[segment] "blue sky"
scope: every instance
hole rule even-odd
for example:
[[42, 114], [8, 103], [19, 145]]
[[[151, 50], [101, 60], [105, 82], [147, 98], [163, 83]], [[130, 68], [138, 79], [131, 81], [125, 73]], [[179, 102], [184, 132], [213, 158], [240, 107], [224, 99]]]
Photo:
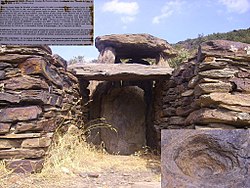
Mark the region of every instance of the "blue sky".
[[[205, 35], [213, 33], [231, 31], [235, 29], [245, 29], [250, 27], [250, 0], [94, 0], [95, 12], [95, 25], [94, 27], [95, 37], [98, 36], [110, 34], [139, 33], [147, 33], [166, 40], [170, 43], [173, 43], [190, 38], [196, 38], [200, 33]], [[79, 55], [84, 56], [87, 60], [97, 58], [99, 53], [94, 46], [52, 46], [53, 53], [57, 53], [58, 54], [67, 60]]]

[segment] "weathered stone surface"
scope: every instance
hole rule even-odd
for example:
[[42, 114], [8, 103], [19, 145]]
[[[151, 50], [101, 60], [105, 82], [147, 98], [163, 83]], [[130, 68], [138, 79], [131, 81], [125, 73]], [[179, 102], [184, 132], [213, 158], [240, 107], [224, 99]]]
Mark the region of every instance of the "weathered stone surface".
[[243, 112], [250, 113], [250, 107], [241, 106], [237, 105], [231, 105], [223, 104], [219, 104], [218, 107], [233, 111], [239, 112]]
[[200, 79], [198, 75], [196, 76], [195, 76], [191, 79], [190, 80], [188, 84], [188, 88], [192, 89], [193, 88], [195, 87], [199, 80]]
[[55, 61], [51, 62], [54, 63], [52, 64], [58, 67], [63, 67], [66, 71], [67, 65], [67, 61], [58, 55], [56, 53], [55, 55], [54, 53], [53, 58]]
[[34, 90], [23, 90], [23, 91], [8, 93], [0, 93], [0, 101], [5, 101], [11, 103], [30, 102], [31, 102], [34, 104], [45, 104], [55, 106], [60, 106], [61, 108], [62, 102], [62, 97], [54, 94], [49, 93], [48, 91]]
[[26, 107], [18, 107], [12, 108], [0, 109], [0, 122], [8, 122], [23, 121], [28, 120], [37, 119], [40, 114], [42, 113], [42, 109], [40, 107], [36, 106], [30, 106]]
[[5, 80], [1, 83], [4, 83], [4, 88], [7, 89], [11, 90], [26, 89], [47, 89], [49, 88], [48, 84], [44, 81], [40, 79], [29, 77], [31, 76], [23, 76], [21, 77], [14, 77], [7, 80]]
[[0, 101], [4, 101], [12, 103], [19, 103], [20, 101], [20, 97], [16, 95], [14, 95], [7, 93], [0, 93]]
[[232, 84], [230, 83], [223, 82], [219, 82], [217, 83], [203, 83], [199, 84], [196, 86], [194, 91], [195, 95], [199, 95], [211, 93], [216, 92], [227, 93], [231, 91], [232, 89]]
[[246, 78], [238, 78], [236, 77], [229, 80], [236, 85], [236, 87], [237, 91], [250, 92], [250, 79]]
[[179, 125], [184, 126], [185, 124], [185, 118], [177, 116], [173, 116], [169, 118], [168, 123], [172, 125]]
[[229, 78], [234, 77], [237, 72], [239, 71], [235, 70], [234, 70], [227, 68], [223, 69], [215, 69], [204, 71], [202, 71], [198, 73], [200, 75], [198, 76], [209, 78]]
[[103, 100], [101, 116], [105, 118], [107, 122], [113, 126], [118, 131], [116, 132], [109, 129], [102, 129], [100, 132], [101, 138], [104, 142], [106, 148], [109, 153], [117, 153], [127, 155], [132, 154], [141, 149], [146, 143], [146, 130], [145, 121], [146, 105], [144, 101], [144, 94], [143, 90], [137, 87], [133, 86], [128, 87], [113, 89], [110, 94], [104, 97]]
[[0, 139], [0, 149], [4, 149], [17, 148], [21, 146], [21, 141], [19, 140], [2, 139]]
[[194, 94], [194, 91], [192, 90], [188, 90], [182, 93], [181, 94], [182, 97], [186, 97], [190, 96]]
[[44, 159], [23, 159], [21, 160], [5, 160], [7, 168], [13, 170], [14, 173], [36, 173], [41, 171], [43, 167]]
[[21, 70], [22, 74], [32, 75], [33, 74], [42, 74], [45, 69], [45, 68], [47, 64], [45, 60], [46, 59], [40, 58], [32, 58], [28, 59], [22, 63], [19, 64], [19, 69]]
[[44, 156], [45, 155], [45, 151], [42, 149], [23, 149], [17, 148], [19, 149], [12, 149], [0, 150], [0, 159], [10, 159], [14, 158], [15, 159], [32, 158], [40, 158]]
[[[21, 159], [28, 158], [39, 159], [44, 158], [45, 152], [50, 144], [55, 130], [60, 124], [67, 128], [67, 124], [76, 124], [83, 121], [82, 119], [86, 120], [86, 107], [81, 108], [80, 93], [80, 89], [78, 83], [78, 79], [71, 73], [66, 70], [66, 66], [67, 62], [62, 60], [59, 56], [52, 56], [49, 48], [45, 46], [10, 46], [2, 45], [0, 48], [0, 159]], [[16, 160], [8, 166], [15, 172], [34, 172], [38, 163], [33, 160]], [[87, 103], [88, 93], [85, 91], [87, 86], [82, 85], [83, 99], [83, 103]], [[38, 168], [43, 168], [39, 162]], [[69, 100], [66, 96], [71, 96]]]
[[215, 60], [214, 58], [213, 61], [209, 61], [211, 62], [204, 60], [206, 61], [201, 62], [198, 66], [200, 71], [204, 71], [214, 69], [222, 69], [226, 67], [228, 63], [226, 62], [220, 61], [222, 62], [215, 61]]
[[70, 67], [68, 67], [74, 71], [76, 75], [88, 80], [109, 80], [113, 81], [118, 80], [135, 80], [156, 79], [167, 79], [170, 75], [172, 73], [173, 69], [165, 67], [156, 66], [152, 66], [136, 64], [92, 64], [89, 63], [85, 64], [77, 64]]
[[205, 56], [211, 56], [229, 58], [239, 60], [250, 60], [250, 45], [245, 43], [231, 41], [223, 40], [211, 40], [213, 41], [204, 42], [201, 46], [200, 50], [199, 51], [198, 60], [200, 60]]
[[51, 82], [61, 87], [62, 87], [62, 85], [63, 81], [61, 77], [57, 72], [57, 71], [52, 69], [49, 65], [44, 58], [30, 58], [23, 62], [24, 63], [19, 64], [19, 67], [23, 74], [31, 75], [34, 74], [41, 74]]
[[52, 137], [53, 135], [53, 133], [45, 133], [47, 134], [41, 133], [26, 133], [20, 134], [20, 133], [18, 134], [11, 134], [1, 135], [0, 138], [12, 139], [16, 139], [31, 138], [37, 138], [43, 136]]
[[2, 54], [4, 55], [0, 55], [0, 62], [3, 61], [9, 63], [20, 63], [24, 61], [29, 58], [36, 57], [33, 55], [28, 55], [12, 54]]
[[100, 53], [98, 59], [98, 63], [110, 64], [114, 64], [115, 62], [116, 56], [115, 49], [111, 47], [107, 47], [103, 49]]
[[4, 69], [12, 67], [12, 65], [8, 63], [4, 62], [0, 62], [0, 70], [4, 70]]
[[235, 129], [235, 127], [234, 126], [226, 125], [228, 124], [214, 123], [210, 123], [209, 122], [208, 127], [220, 129]]
[[15, 128], [15, 133], [22, 133], [28, 131], [33, 131], [37, 132], [38, 131], [49, 132], [53, 132], [56, 128], [56, 118], [51, 118], [50, 116], [50, 119], [47, 119], [35, 122], [30, 123], [26, 123], [22, 122], [18, 123]]
[[161, 148], [162, 150], [162, 188], [186, 187], [199, 188], [203, 187], [210, 188], [214, 188], [239, 187], [246, 188], [250, 186], [248, 179], [249, 179], [249, 173], [248, 169], [249, 163], [249, 147], [250, 143], [249, 138], [249, 131], [245, 130], [162, 130]]
[[110, 35], [100, 36], [96, 38], [95, 43], [96, 48], [101, 52], [107, 47], [112, 47], [116, 50], [116, 55], [120, 58], [157, 58], [160, 54], [165, 57], [175, 56], [176, 54], [172, 48], [165, 40], [157, 38], [147, 34], [132, 34], [124, 35], [126, 34], [122, 35]]
[[5, 77], [5, 71], [1, 71], [0, 69], [0, 80], [4, 79]]
[[220, 104], [220, 103], [228, 105], [237, 106], [250, 107], [250, 94], [245, 94], [237, 93], [233, 94], [227, 93], [211, 93], [208, 95], [204, 95], [200, 96], [199, 101], [201, 106], [206, 106], [211, 105]]
[[0, 134], [4, 134], [9, 132], [11, 125], [12, 124], [6, 123], [0, 123]]
[[14, 77], [22, 76], [20, 69], [16, 68], [12, 68], [8, 69], [5, 69], [5, 79], [8, 79]]
[[192, 106], [188, 105], [187, 106], [181, 107], [177, 107], [176, 110], [176, 115], [181, 116], [186, 116], [190, 114], [191, 112], [195, 110]]
[[249, 113], [228, 111], [229, 110], [216, 109], [212, 109], [202, 108], [204, 109], [197, 110], [193, 112], [187, 117], [186, 121], [186, 125], [194, 124], [198, 123], [198, 124], [217, 123], [222, 123], [231, 125], [235, 125], [236, 127], [249, 126], [250, 124], [250, 117]]
[[218, 79], [205, 78], [201, 78], [199, 81], [199, 83], [221, 83], [222, 81]]
[[40, 138], [26, 139], [22, 142], [21, 147], [24, 148], [44, 148], [50, 146], [51, 142], [51, 138], [49, 137], [42, 137]]

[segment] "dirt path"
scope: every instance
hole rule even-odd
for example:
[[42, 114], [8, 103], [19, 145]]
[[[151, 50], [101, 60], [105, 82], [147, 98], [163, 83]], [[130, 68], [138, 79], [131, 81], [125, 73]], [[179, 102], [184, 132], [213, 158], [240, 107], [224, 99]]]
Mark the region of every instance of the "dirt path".
[[[122, 168], [116, 169], [115, 166], [107, 169], [96, 171], [88, 171], [74, 170], [66, 168], [63, 168], [62, 171], [57, 174], [35, 174], [31, 175], [19, 174], [11, 174], [1, 178], [0, 188], [160, 188], [160, 164], [159, 160], [153, 160], [147, 159], [148, 162], [145, 164], [145, 168], [139, 167], [141, 168], [137, 170], [133, 169], [129, 170], [124, 167], [124, 171]], [[132, 157], [117, 156], [113, 156], [113, 160], [120, 160], [124, 162], [124, 165], [128, 164]]]

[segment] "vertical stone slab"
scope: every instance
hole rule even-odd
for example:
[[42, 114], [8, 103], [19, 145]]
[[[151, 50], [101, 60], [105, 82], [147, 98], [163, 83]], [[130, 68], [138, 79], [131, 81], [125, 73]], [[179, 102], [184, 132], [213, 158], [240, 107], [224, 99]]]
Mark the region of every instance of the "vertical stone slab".
[[249, 156], [250, 138], [249, 130], [240, 129], [230, 130], [185, 130], [162, 130], [161, 148], [162, 152], [161, 156], [162, 162], [162, 188], [175, 188], [179, 187], [186, 188], [221, 188], [238, 187], [245, 188], [250, 187], [250, 175], [249, 168], [250, 160]]
[[134, 86], [128, 86], [126, 87], [113, 89], [109, 94], [104, 97], [102, 102], [101, 117], [104, 117], [109, 124], [114, 128], [115, 128], [117, 132], [113, 131], [109, 129], [102, 129], [100, 132], [101, 138], [105, 144], [106, 150], [110, 153], [125, 155], [133, 154], [144, 146], [146, 145], [146, 130], [145, 119], [146, 105], [144, 99], [144, 91], [138, 87]]
[[98, 60], [99, 63], [109, 64], [113, 64], [115, 63], [116, 55], [115, 49], [111, 47], [106, 47], [104, 50], [103, 49], [99, 55]]

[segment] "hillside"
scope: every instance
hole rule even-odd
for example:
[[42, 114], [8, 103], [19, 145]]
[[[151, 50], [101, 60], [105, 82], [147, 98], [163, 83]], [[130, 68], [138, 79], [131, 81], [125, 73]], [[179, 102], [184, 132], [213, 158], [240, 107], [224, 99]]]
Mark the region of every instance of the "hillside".
[[202, 43], [203, 42], [210, 40], [222, 39], [227, 40], [235, 41], [239, 42], [248, 43], [250, 44], [250, 28], [246, 29], [244, 29], [229, 31], [231, 32], [221, 33], [215, 33], [205, 36], [201, 34], [196, 38], [192, 39], [188, 39], [184, 41], [181, 41], [173, 45], [174, 46], [179, 46], [183, 47], [187, 49], [197, 49], [198, 45]]
[[174, 58], [171, 59], [169, 63], [172, 67], [176, 67], [179, 64], [183, 62], [194, 55], [197, 51], [199, 45], [203, 42], [211, 40], [215, 40], [219, 39], [235, 41], [239, 42], [248, 43], [250, 44], [250, 28], [246, 29], [244, 29], [229, 31], [231, 32], [221, 33], [215, 33], [204, 36], [205, 35], [201, 34], [196, 38], [192, 39], [187, 39], [183, 41], [181, 41], [175, 44], [172, 44], [172, 47], [178, 52], [178, 56]]

